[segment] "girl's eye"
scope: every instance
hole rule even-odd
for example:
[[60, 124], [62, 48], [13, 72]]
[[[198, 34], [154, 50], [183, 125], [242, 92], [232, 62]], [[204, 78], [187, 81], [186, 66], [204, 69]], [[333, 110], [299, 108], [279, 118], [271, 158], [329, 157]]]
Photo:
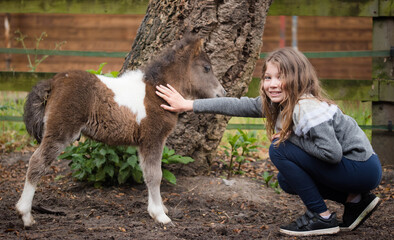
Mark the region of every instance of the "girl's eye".
[[272, 78], [268, 76], [264, 76], [264, 80], [268, 80]]

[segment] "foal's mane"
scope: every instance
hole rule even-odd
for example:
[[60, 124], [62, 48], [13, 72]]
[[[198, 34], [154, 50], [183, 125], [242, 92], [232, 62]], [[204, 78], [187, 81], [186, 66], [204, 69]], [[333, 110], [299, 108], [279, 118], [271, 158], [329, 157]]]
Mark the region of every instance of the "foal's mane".
[[[163, 71], [168, 67], [174, 63], [182, 57], [183, 61], [177, 61], [183, 63], [187, 63], [187, 59], [192, 52], [190, 51], [184, 51], [187, 46], [195, 44], [201, 39], [194, 35], [188, 35], [181, 40], [177, 41], [173, 47], [168, 48], [160, 55], [151, 60], [147, 65], [143, 67], [144, 72], [145, 76], [145, 81], [150, 83], [154, 85], [162, 81], [163, 75]], [[176, 54], [183, 51], [181, 55]]]

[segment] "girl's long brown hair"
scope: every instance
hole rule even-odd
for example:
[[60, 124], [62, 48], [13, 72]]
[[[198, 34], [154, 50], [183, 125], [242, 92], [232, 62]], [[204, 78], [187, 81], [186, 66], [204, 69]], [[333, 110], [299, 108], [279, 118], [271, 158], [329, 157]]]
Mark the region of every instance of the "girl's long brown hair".
[[[279, 140], [274, 144], [277, 146], [282, 142], [288, 138], [293, 128], [293, 121], [292, 116], [294, 108], [297, 103], [304, 94], [310, 94], [319, 100], [332, 104], [332, 101], [327, 98], [321, 86], [315, 70], [307, 58], [299, 51], [289, 47], [279, 49], [269, 54], [266, 58], [263, 66], [261, 86], [260, 87], [260, 93], [262, 101], [263, 114], [266, 118], [266, 128], [268, 136], [270, 139], [275, 132], [275, 127], [279, 114], [281, 114], [281, 119], [282, 129], [279, 134]], [[263, 86], [265, 73], [267, 69], [267, 63], [271, 63], [278, 67], [279, 76], [282, 82], [281, 90], [286, 94], [281, 103], [273, 103], [265, 92]]]

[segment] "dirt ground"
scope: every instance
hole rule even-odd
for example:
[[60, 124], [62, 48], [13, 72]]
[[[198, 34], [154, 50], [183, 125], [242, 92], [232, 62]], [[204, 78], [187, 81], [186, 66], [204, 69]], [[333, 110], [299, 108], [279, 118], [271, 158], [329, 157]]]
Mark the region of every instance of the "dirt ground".
[[[32, 206], [53, 210], [47, 213], [39, 209], [32, 211], [37, 224], [29, 229], [24, 229], [21, 219], [15, 214], [14, 205], [18, 199], [22, 189], [27, 163], [31, 153], [14, 153], [0, 156], [0, 239], [159, 239], [163, 240], [168, 239], [297, 239], [281, 235], [278, 231], [278, 227], [291, 221], [304, 212], [300, 198], [283, 193], [278, 194], [271, 188], [267, 188], [261, 180], [245, 176], [236, 178], [235, 184], [226, 186], [221, 179], [217, 170], [208, 176], [198, 176], [194, 177], [178, 176], [176, 186], [163, 182], [161, 189], [163, 198], [169, 211], [169, 216], [173, 221], [173, 226], [162, 226], [154, 222], [147, 212], [147, 190], [145, 185], [116, 186], [97, 189], [88, 184], [73, 181], [66, 161], [56, 161], [48, 174], [39, 185]], [[311, 237], [306, 239], [392, 239], [393, 235], [394, 211], [392, 182], [393, 178], [393, 170], [385, 169], [383, 182], [375, 192], [384, 200], [379, 208], [360, 228], [352, 232], [341, 232], [333, 236]], [[344, 209], [334, 202], [328, 201], [329, 209], [337, 212], [339, 219]], [[259, 161], [255, 163], [254, 169], [259, 169], [259, 165], [268, 163]], [[66, 176], [60, 179], [56, 176]]]

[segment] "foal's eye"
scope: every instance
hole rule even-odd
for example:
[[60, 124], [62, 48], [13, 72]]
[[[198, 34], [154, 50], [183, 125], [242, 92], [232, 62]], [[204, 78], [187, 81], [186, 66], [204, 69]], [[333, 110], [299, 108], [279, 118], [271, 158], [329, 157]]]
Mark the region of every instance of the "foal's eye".
[[211, 68], [209, 65], [205, 65], [204, 67], [204, 71], [207, 73], [210, 72]]

